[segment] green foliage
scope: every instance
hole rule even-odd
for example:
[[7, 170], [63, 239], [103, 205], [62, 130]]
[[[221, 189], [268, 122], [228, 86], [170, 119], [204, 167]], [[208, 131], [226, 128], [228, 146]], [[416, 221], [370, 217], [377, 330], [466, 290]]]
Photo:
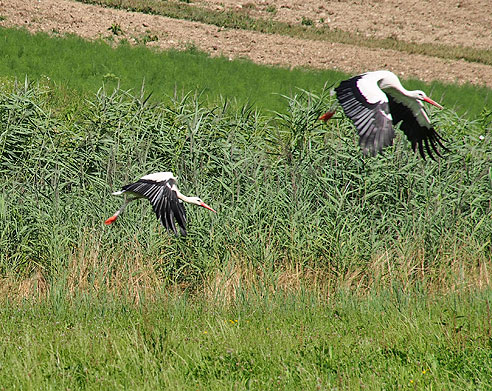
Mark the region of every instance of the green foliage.
[[144, 43], [145, 44], [149, 42], [153, 42], [158, 41], [158, 36], [154, 34], [149, 33], [151, 32], [146, 32], [146, 33], [141, 39], [142, 43]]
[[[231, 61], [226, 58], [211, 58], [193, 47], [184, 52], [173, 51], [163, 52], [150, 51], [144, 47], [132, 47], [126, 43], [113, 48], [103, 42], [88, 42], [76, 37], [54, 38], [42, 33], [32, 35], [24, 30], [0, 29], [0, 75], [21, 79], [27, 75], [34, 80], [42, 79], [49, 85], [61, 90], [61, 95], [74, 95], [91, 96], [96, 93], [103, 82], [108, 89], [119, 85], [121, 89], [138, 91], [144, 80], [147, 91], [153, 91], [152, 100], [169, 102], [169, 96], [182, 95], [189, 91], [200, 91], [201, 97], [211, 105], [219, 105], [221, 98], [234, 101], [240, 106], [252, 104], [257, 110], [285, 112], [285, 100], [280, 96], [294, 94], [297, 88], [318, 92], [325, 84], [332, 85], [347, 77], [344, 73], [327, 70], [319, 71], [260, 66], [244, 60]], [[435, 82], [428, 84], [411, 80], [403, 84], [408, 87], [421, 89], [445, 106], [470, 119], [476, 118], [485, 107], [492, 109], [492, 95], [489, 89], [469, 85], [459, 86]], [[144, 35], [140, 40], [144, 42], [152, 41], [156, 37]], [[61, 105], [62, 110], [68, 110], [73, 114], [79, 112]], [[80, 99], [70, 99], [72, 105]]]
[[[276, 70], [240, 62], [243, 79], [231, 86], [241, 91], [251, 73], [280, 93], [270, 98], [285, 102], [269, 117], [250, 106], [225, 98], [211, 105], [205, 93], [164, 95], [165, 90], [134, 93], [118, 87], [124, 63], [115, 53], [141, 53], [73, 39], [54, 41], [60, 45], [76, 43], [81, 54], [106, 55], [109, 64], [119, 63], [122, 68], [90, 65], [74, 54], [72, 87], [106, 84], [86, 100], [76, 91], [58, 84], [68, 68], [62, 65], [36, 84], [0, 79], [0, 269], [2, 297], [15, 297], [7, 281], [31, 276], [34, 270], [47, 278], [48, 298], [37, 303], [3, 301], [0, 310], [0, 388], [39, 389], [332, 389], [424, 389], [490, 389], [492, 385], [490, 291], [426, 296], [425, 279], [413, 276], [433, 269], [460, 271], [451, 277], [458, 288], [468, 267], [490, 265], [492, 231], [491, 110], [484, 106], [472, 122], [450, 109], [430, 113], [450, 149], [443, 160], [424, 162], [410, 151], [407, 141], [400, 135], [382, 157], [362, 157], [352, 124], [342, 115], [325, 125], [316, 119], [332, 102], [327, 90], [277, 89]], [[218, 211], [217, 215], [188, 205], [189, 235], [181, 239], [163, 232], [147, 201], [134, 202], [117, 222], [108, 228], [101, 223], [121, 205], [110, 193], [146, 173], [173, 170], [184, 193], [197, 194]], [[379, 279], [373, 260], [383, 254], [388, 257], [388, 288], [361, 299], [339, 288], [327, 297], [300, 289], [293, 295], [270, 292], [279, 283], [279, 270], [301, 266], [339, 276], [355, 269], [367, 279]], [[261, 283], [248, 291], [235, 286], [233, 303], [227, 307], [198, 295], [176, 299], [166, 295], [169, 282], [210, 293], [209, 275], [228, 268], [257, 270]], [[171, 53], [164, 55], [184, 59], [195, 72], [206, 62], [213, 72], [231, 69], [227, 60], [212, 61], [200, 53]], [[1, 66], [21, 66], [26, 51], [15, 45], [7, 47]], [[32, 50], [47, 50], [52, 42], [36, 34]], [[145, 276], [156, 276], [158, 291], [147, 295]], [[298, 76], [314, 74], [280, 71], [295, 86]], [[86, 71], [86, 79], [77, 77], [77, 66]], [[51, 60], [35, 61], [41, 71]], [[139, 305], [126, 301], [138, 296]], [[203, 80], [212, 75], [203, 71]]]
[[303, 17], [301, 21], [301, 24], [307, 26], [312, 26], [314, 25], [314, 21], [313, 20], [309, 18]]
[[120, 25], [118, 24], [120, 23], [114, 23], [107, 29], [114, 35], [121, 35], [123, 33]]
[[94, 389], [103, 390], [126, 389], [224, 390], [237, 389], [269, 390], [354, 389], [412, 389], [486, 390], [492, 388], [492, 353], [489, 303], [492, 299], [491, 291], [479, 293], [454, 294], [437, 298], [424, 295], [398, 295], [394, 292], [362, 299], [349, 294], [334, 295], [325, 301], [318, 301], [307, 295], [283, 296], [267, 299], [254, 295], [227, 308], [217, 303], [208, 305], [186, 298], [164, 298], [157, 303], [145, 303], [138, 306], [102, 296], [83, 296], [71, 301], [61, 300], [54, 295], [42, 303], [6, 303], [0, 311], [0, 323], [2, 331], [0, 388], [39, 389]]
[[[425, 162], [413, 154], [401, 133], [382, 157], [362, 157], [352, 123], [340, 115], [324, 125], [316, 119], [331, 103], [328, 87], [343, 75], [262, 68], [250, 63], [211, 59], [199, 52], [154, 54], [124, 46], [113, 50], [103, 43], [91, 44], [75, 38], [51, 40], [42, 35], [29, 36], [23, 31], [0, 30], [1, 75], [18, 74], [23, 83], [0, 78], [0, 270], [2, 298], [15, 297], [8, 285], [11, 278], [28, 279], [35, 271], [47, 279], [48, 297], [39, 303], [2, 301], [0, 312], [0, 389], [359, 389], [491, 389], [492, 369], [490, 291], [426, 296], [425, 278], [415, 278], [416, 272], [453, 269], [453, 287], [459, 287], [468, 268], [490, 266], [492, 231], [492, 153], [491, 110], [483, 104], [467, 120], [451, 109], [430, 113], [450, 149], [442, 160]], [[188, 205], [189, 236], [177, 238], [163, 232], [147, 201], [134, 202], [115, 224], [106, 228], [102, 223], [121, 203], [109, 193], [147, 173], [173, 170], [184, 193], [197, 194], [218, 211], [217, 215]], [[280, 283], [279, 271], [299, 266], [339, 276], [356, 269], [366, 280], [379, 278], [373, 259], [387, 255], [389, 284], [362, 299], [339, 288], [328, 297], [300, 289], [294, 294], [270, 293]], [[173, 282], [210, 295], [210, 275], [225, 269], [257, 271], [261, 284], [249, 290], [236, 285], [231, 306], [198, 295], [170, 298], [166, 289]], [[488, 94], [487, 90], [436, 85], [430, 92], [450, 101], [465, 91], [465, 105]], [[145, 76], [147, 90], [136, 93], [124, 89], [140, 84], [143, 74], [136, 69], [159, 69]], [[264, 93], [263, 106], [276, 112], [265, 116], [250, 103]], [[157, 291], [147, 294], [145, 276], [156, 276]], [[23, 74], [32, 73], [40, 82], [30, 84]], [[44, 56], [54, 48], [67, 56]], [[193, 84], [184, 83], [187, 68]], [[172, 79], [172, 88], [157, 88]], [[313, 88], [328, 80], [327, 89]], [[179, 93], [197, 88], [201, 93]], [[138, 296], [140, 305], [128, 302]]]
[[2, 217], [0, 221], [1, 272], [28, 272], [40, 266], [50, 274], [65, 265], [85, 233], [103, 229], [102, 221], [116, 210], [120, 202], [110, 196], [111, 192], [147, 173], [171, 170], [177, 175], [183, 192], [198, 195], [219, 212], [215, 215], [189, 206], [189, 237], [179, 239], [163, 234], [147, 202], [134, 203], [116, 225], [104, 228], [103, 235], [93, 238], [101, 259], [113, 254], [124, 254], [127, 243], [137, 241], [139, 254], [145, 259], [154, 259], [166, 280], [195, 280], [234, 259], [248, 265], [269, 269], [281, 265], [302, 264], [344, 272], [355, 267], [365, 268], [377, 254], [389, 253], [394, 262], [416, 251], [423, 251], [425, 267], [436, 267], [443, 262], [452, 262], [459, 248], [470, 249], [465, 262], [490, 260], [492, 225], [492, 187], [490, 126], [483, 119], [473, 122], [461, 119], [449, 110], [431, 113], [451, 149], [443, 160], [425, 162], [409, 150], [408, 143], [400, 137], [382, 157], [363, 157], [358, 149], [354, 130], [347, 119], [331, 121], [327, 127], [316, 119], [331, 99], [325, 91], [320, 95], [301, 90], [293, 97], [284, 97], [288, 102], [288, 112], [265, 118], [249, 106], [236, 108], [224, 100], [222, 105], [210, 108], [201, 104], [198, 98], [189, 94], [164, 105], [153, 105], [143, 90], [137, 96], [116, 88], [111, 94], [102, 88], [75, 118], [58, 115], [50, 106], [49, 95], [26, 82], [0, 95], [0, 201]]
[[[152, 98], [158, 101], [169, 101], [170, 96], [183, 94], [189, 91], [200, 91], [202, 98], [212, 103], [220, 102], [221, 98], [237, 101], [239, 105], [251, 104], [262, 110], [283, 110], [286, 103], [276, 94], [290, 94], [297, 86], [307, 89], [320, 89], [326, 82], [333, 83], [344, 75], [339, 72], [319, 72], [296, 69], [292, 70], [260, 66], [244, 60], [231, 61], [226, 58], [211, 58], [193, 46], [184, 52], [175, 51], [161, 52], [150, 51], [144, 47], [132, 47], [126, 43], [114, 48], [103, 42], [88, 42], [76, 37], [57, 38], [49, 37], [45, 34], [32, 34], [21, 30], [0, 29], [0, 74], [23, 79], [27, 75], [34, 79], [48, 79], [51, 86], [89, 96], [95, 94], [103, 82], [108, 89], [119, 85], [122, 89], [138, 90], [144, 81], [147, 89], [153, 93]], [[155, 41], [157, 37], [150, 34], [142, 37], [141, 42]]]

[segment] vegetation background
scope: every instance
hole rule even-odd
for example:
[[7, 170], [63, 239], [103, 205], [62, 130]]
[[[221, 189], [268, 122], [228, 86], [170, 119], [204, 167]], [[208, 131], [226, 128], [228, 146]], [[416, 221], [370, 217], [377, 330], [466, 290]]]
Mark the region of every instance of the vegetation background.
[[[326, 126], [316, 119], [333, 102], [328, 89], [345, 74], [259, 67], [247, 61], [212, 59], [192, 47], [185, 52], [156, 53], [124, 44], [113, 49], [102, 43], [89, 43], [74, 37], [53, 39], [43, 34], [32, 36], [23, 31], [2, 29], [0, 115], [0, 244], [2, 361], [0, 387], [34, 389], [153, 389], [165, 387], [177, 389], [333, 389], [389, 388], [488, 389], [492, 378], [490, 280], [492, 225], [491, 108], [474, 103], [480, 96], [488, 98], [489, 89], [409, 81], [410, 88], [422, 88], [450, 107], [430, 114], [450, 150], [438, 162], [421, 160], [399, 134], [394, 146], [378, 157], [362, 157], [351, 123], [341, 114]], [[184, 238], [167, 235], [157, 222], [147, 202], [134, 203], [113, 227], [102, 224], [120, 205], [111, 192], [149, 172], [173, 170], [184, 193], [198, 195], [219, 212], [215, 215], [188, 206], [189, 235]], [[165, 75], [141, 73], [142, 63], [168, 67]], [[68, 57], [46, 55], [58, 49]]]

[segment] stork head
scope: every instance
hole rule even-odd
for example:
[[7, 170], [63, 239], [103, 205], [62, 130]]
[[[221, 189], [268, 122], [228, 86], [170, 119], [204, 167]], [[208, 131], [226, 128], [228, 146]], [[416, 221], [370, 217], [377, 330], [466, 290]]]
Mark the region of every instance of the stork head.
[[212, 211], [212, 212], [216, 213], [216, 211], [206, 204], [198, 197], [189, 197], [188, 203], [192, 203], [205, 208]]
[[413, 90], [413, 96], [414, 98], [419, 100], [424, 101], [439, 108], [439, 109], [443, 109], [443, 106], [439, 104], [433, 100], [428, 97], [427, 96], [424, 91], [419, 90], [415, 90], [414, 92]]

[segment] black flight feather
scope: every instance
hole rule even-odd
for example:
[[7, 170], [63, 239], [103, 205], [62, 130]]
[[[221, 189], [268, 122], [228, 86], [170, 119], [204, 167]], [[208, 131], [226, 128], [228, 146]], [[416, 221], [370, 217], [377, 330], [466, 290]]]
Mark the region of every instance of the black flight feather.
[[167, 230], [172, 231], [176, 236], [178, 233], [175, 220], [178, 224], [181, 233], [184, 237], [186, 234], [186, 214], [184, 206], [177, 196], [176, 192], [171, 189], [176, 182], [172, 179], [160, 182], [144, 179], [140, 179], [138, 182], [123, 186], [122, 190], [132, 192], [141, 195], [149, 200], [155, 213], [157, 218]]
[[448, 149], [441, 143], [442, 138], [436, 131], [432, 125], [422, 126], [417, 120], [411, 109], [404, 104], [395, 100], [395, 99], [391, 94], [387, 94], [389, 105], [393, 119], [395, 125], [401, 122], [400, 128], [405, 134], [411, 143], [413, 151], [416, 151], [417, 147], [421, 156], [425, 160], [426, 157], [425, 150], [432, 160], [435, 160], [430, 148], [439, 156], [441, 156], [437, 147], [437, 145], [446, 150]]
[[387, 102], [382, 101], [370, 104], [362, 94], [357, 86], [357, 81], [364, 75], [359, 75], [341, 82], [339, 86], [335, 89], [337, 98], [345, 113], [353, 122], [359, 134], [359, 144], [365, 154], [369, 152], [372, 156], [381, 151], [385, 147], [393, 144], [394, 132], [389, 113], [389, 107]]

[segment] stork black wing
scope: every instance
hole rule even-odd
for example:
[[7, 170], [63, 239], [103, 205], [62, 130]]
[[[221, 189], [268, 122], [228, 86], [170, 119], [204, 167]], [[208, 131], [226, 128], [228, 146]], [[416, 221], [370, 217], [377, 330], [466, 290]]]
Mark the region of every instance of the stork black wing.
[[364, 91], [364, 89], [359, 88], [358, 81], [364, 77], [364, 75], [359, 75], [341, 82], [339, 86], [335, 89], [337, 98], [345, 113], [353, 122], [359, 134], [359, 144], [365, 154], [369, 153], [374, 155], [382, 150], [386, 146], [392, 145], [394, 136], [394, 130], [392, 124], [392, 118], [390, 113], [386, 95], [381, 91], [375, 82], [370, 85], [371, 90]]
[[431, 124], [427, 115], [421, 102], [404, 96], [400, 94], [396, 96], [392, 95], [391, 91], [388, 92], [389, 105], [395, 125], [401, 121], [400, 127], [411, 143], [414, 153], [418, 147], [420, 154], [425, 161], [425, 150], [432, 160], [434, 160], [433, 151], [440, 157], [438, 146], [446, 150], [448, 149], [442, 144], [443, 138], [439, 135]]
[[150, 202], [157, 217], [168, 231], [173, 231], [177, 236], [177, 229], [175, 223], [175, 219], [178, 224], [181, 233], [184, 237], [186, 234], [186, 214], [184, 206], [172, 189], [175, 182], [172, 178], [166, 181], [157, 182], [152, 180], [141, 179], [134, 183], [124, 186], [122, 190], [133, 192], [147, 198]]

